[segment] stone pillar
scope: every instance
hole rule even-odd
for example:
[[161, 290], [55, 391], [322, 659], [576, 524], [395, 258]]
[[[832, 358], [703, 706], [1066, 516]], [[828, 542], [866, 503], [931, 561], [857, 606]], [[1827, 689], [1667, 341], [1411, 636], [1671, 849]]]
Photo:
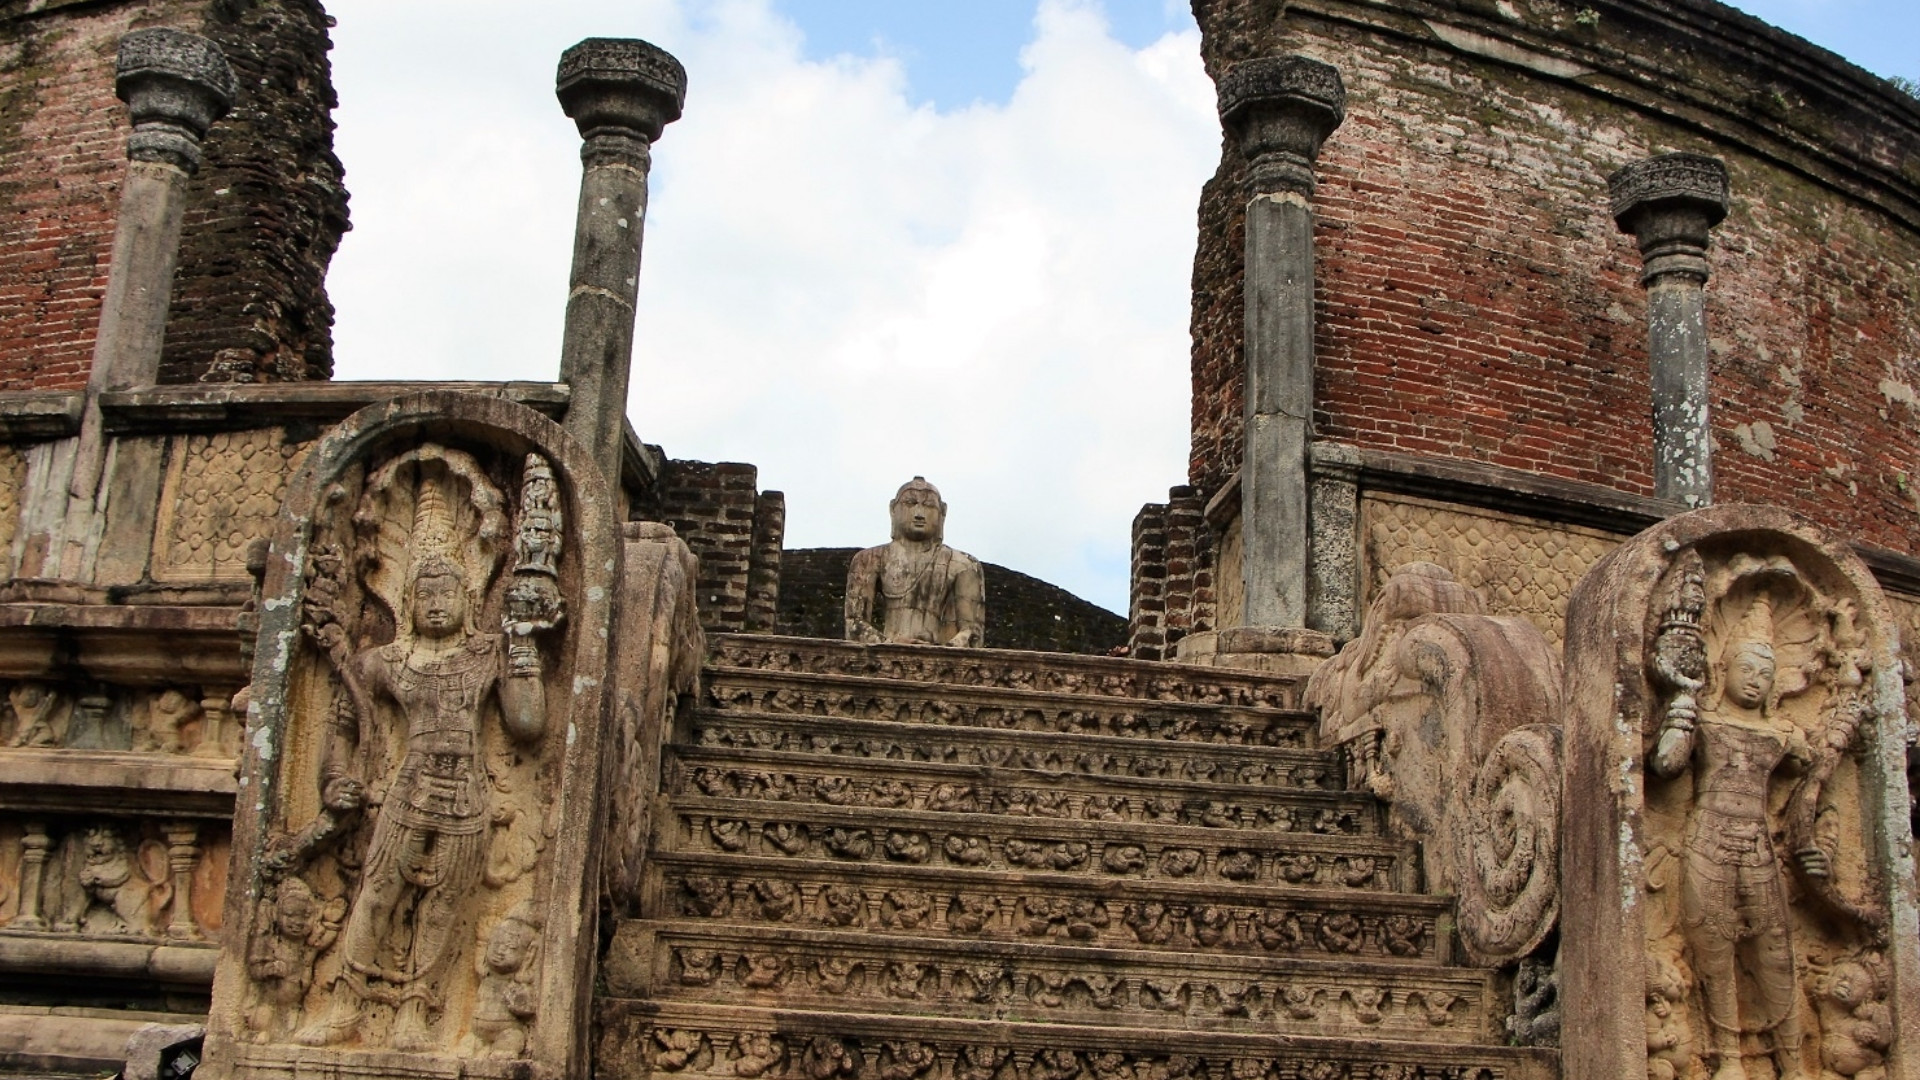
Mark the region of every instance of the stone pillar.
[[172, 940], [191, 940], [200, 936], [192, 911], [192, 872], [199, 856], [199, 827], [191, 821], [168, 822], [162, 829], [168, 845], [168, 863], [172, 888], [172, 897], [166, 935]]
[[40, 909], [44, 869], [53, 843], [44, 822], [29, 820], [23, 826], [22, 849], [17, 913], [9, 925], [14, 929], [41, 930], [48, 926]]
[[151, 385], [157, 380], [189, 181], [201, 163], [201, 139], [231, 105], [235, 89], [233, 74], [216, 44], [199, 36], [166, 28], [131, 31], [121, 39], [116, 65], [116, 93], [129, 107], [133, 127], [126, 147], [131, 162], [121, 196], [81, 429], [65, 491], [54, 493], [64, 504], [58, 545], [50, 539], [29, 543], [25, 574], [74, 578], [83, 576], [98, 538], [94, 512], [107, 459], [97, 400], [101, 392]]
[[590, 38], [565, 51], [558, 68], [557, 93], [565, 113], [574, 120], [583, 139], [583, 167], [560, 371], [572, 394], [565, 425], [587, 448], [595, 463], [616, 483], [619, 477], [651, 146], [666, 125], [681, 116], [687, 78], [675, 57], [643, 40]]
[[190, 756], [212, 758], [234, 758], [238, 752], [239, 732], [235, 724], [236, 718], [232, 704], [234, 694], [210, 687], [201, 701], [202, 721], [199, 740]]
[[1314, 372], [1313, 166], [1323, 140], [1344, 118], [1344, 87], [1334, 67], [1299, 55], [1250, 60], [1233, 67], [1219, 82], [1219, 111], [1223, 124], [1236, 133], [1249, 164], [1245, 249], [1245, 429], [1242, 471], [1242, 567], [1247, 627], [1300, 628], [1307, 626], [1309, 542], [1308, 467]]
[[1654, 437], [1655, 496], [1698, 507], [1712, 504], [1708, 345], [1704, 311], [1704, 285], [1709, 275], [1707, 253], [1710, 229], [1727, 215], [1729, 196], [1728, 172], [1720, 159], [1692, 153], [1670, 153], [1646, 159], [1621, 169], [1609, 178], [1612, 212], [1621, 230], [1635, 237], [1644, 260], [1643, 283], [1647, 289]]

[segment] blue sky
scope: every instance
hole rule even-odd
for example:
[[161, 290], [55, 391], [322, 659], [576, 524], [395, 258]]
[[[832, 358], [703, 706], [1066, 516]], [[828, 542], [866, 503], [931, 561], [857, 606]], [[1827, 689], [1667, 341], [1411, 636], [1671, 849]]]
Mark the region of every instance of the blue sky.
[[[628, 414], [638, 432], [676, 457], [758, 464], [762, 487], [786, 492], [789, 547], [864, 546], [887, 536], [886, 499], [916, 473], [938, 483], [953, 508], [946, 535], [953, 545], [1125, 611], [1132, 516], [1185, 478], [1188, 437], [1188, 299], [1197, 194], [1219, 159], [1219, 127], [1191, 16], [1181, 0], [551, 0], [531, 22], [522, 0], [327, 0], [335, 18], [336, 148], [346, 166], [354, 220], [329, 273], [340, 378], [552, 379], [556, 371], [579, 172], [578, 137], [552, 98], [554, 63], [584, 36], [645, 37], [678, 55], [691, 75], [685, 115], [655, 147]], [[1920, 79], [1920, 0], [1746, 0], [1746, 9], [1882, 73]]]
[[[978, 102], [1001, 103], [1009, 99], [1021, 76], [1019, 52], [1032, 38], [1034, 0], [776, 0], [774, 7], [805, 33], [805, 55], [819, 61], [842, 55], [892, 57], [903, 65], [909, 97], [946, 110]], [[1920, 80], [1920, 0], [1743, 0], [1733, 6], [1837, 53], [1876, 74]], [[1106, 0], [1105, 11], [1113, 38], [1137, 49], [1192, 24], [1186, 5], [1176, 0]]]

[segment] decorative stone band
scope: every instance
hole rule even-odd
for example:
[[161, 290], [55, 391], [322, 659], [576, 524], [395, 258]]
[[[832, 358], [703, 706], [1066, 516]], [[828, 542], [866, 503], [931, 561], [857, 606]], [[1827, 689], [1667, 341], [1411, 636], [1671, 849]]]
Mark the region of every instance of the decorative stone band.
[[1694, 153], [1670, 153], [1635, 162], [1614, 173], [1609, 179], [1612, 212], [1621, 230], [1634, 236], [1645, 260], [1644, 282], [1649, 284], [1665, 274], [1676, 273], [1691, 275], [1704, 282], [1709, 274], [1706, 254], [1710, 229], [1726, 217], [1729, 204], [1729, 177], [1721, 159]]
[[170, 163], [190, 174], [196, 171], [201, 161], [201, 141], [212, 124], [229, 111], [235, 92], [234, 75], [219, 48], [205, 37], [169, 29], [136, 30], [121, 38], [116, 64], [116, 94], [129, 105], [133, 127], [127, 146], [131, 160]]
[[1285, 192], [1311, 196], [1315, 185], [1313, 166], [1323, 141], [1344, 119], [1345, 90], [1338, 70], [1331, 65], [1299, 55], [1250, 59], [1231, 68], [1218, 82], [1218, 111], [1223, 124], [1237, 133], [1250, 164], [1249, 189], [1254, 194]]
[[686, 72], [677, 59], [658, 47], [638, 39], [589, 38], [563, 52], [557, 73], [556, 91], [566, 115], [573, 119], [587, 144], [582, 156], [594, 153], [594, 144], [605, 137], [638, 143], [639, 152], [644, 156], [647, 144], [659, 137], [665, 125], [679, 119], [685, 101]]

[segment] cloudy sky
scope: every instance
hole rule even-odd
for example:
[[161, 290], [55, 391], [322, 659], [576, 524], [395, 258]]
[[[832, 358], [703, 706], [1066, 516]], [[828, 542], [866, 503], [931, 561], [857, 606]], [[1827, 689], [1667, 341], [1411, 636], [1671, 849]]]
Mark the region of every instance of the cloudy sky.
[[[1218, 128], [1190, 14], [1174, 0], [545, 0], [533, 21], [523, 0], [333, 0], [339, 154], [346, 166], [354, 224], [331, 268], [339, 378], [552, 379], [556, 373], [578, 172], [578, 138], [551, 93], [559, 52], [584, 36], [641, 36], [673, 52], [691, 72], [686, 112], [655, 148], [629, 413], [639, 433], [676, 457], [755, 462], [764, 487], [787, 493], [789, 547], [868, 545], [886, 539], [885, 503], [900, 481], [924, 473], [950, 502], [949, 542], [1125, 613], [1131, 516], [1184, 478], [1187, 423], [1187, 293], [1197, 192], [1218, 157]], [[1920, 5], [1911, 0], [1747, 0], [1739, 6], [1880, 72], [1920, 80]]]

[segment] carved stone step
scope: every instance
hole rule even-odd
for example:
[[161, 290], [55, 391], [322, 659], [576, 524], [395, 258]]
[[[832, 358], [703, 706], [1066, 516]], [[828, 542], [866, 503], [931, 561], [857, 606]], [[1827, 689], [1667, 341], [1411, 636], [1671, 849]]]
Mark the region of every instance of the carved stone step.
[[1134, 880], [1036, 872], [958, 871], [941, 867], [862, 866], [856, 880], [844, 864], [747, 856], [654, 852], [643, 883], [640, 914], [647, 918], [701, 920], [718, 924], [856, 931], [882, 937], [931, 937], [962, 941], [1052, 942], [1111, 948], [1446, 963], [1451, 900], [1418, 894], [1235, 885], [1198, 881]]
[[949, 728], [882, 721], [698, 710], [687, 718], [689, 741], [704, 747], [750, 749], [885, 760], [1015, 768], [1050, 774], [1152, 778], [1270, 788], [1339, 788], [1344, 772], [1335, 752], [1161, 741], [1093, 735], [1068, 736], [987, 729]]
[[850, 877], [877, 863], [984, 871], [1043, 871], [1087, 877], [1099, 882], [1166, 879], [1227, 885], [1311, 886], [1356, 890], [1411, 889], [1416, 883], [1407, 877], [1414, 864], [1399, 843], [1375, 837], [1205, 828], [1176, 825], [947, 813], [683, 796], [674, 800], [668, 814], [656, 816], [656, 851], [738, 854], [828, 861]]
[[1308, 747], [1316, 722], [1312, 714], [1299, 711], [1147, 701], [1036, 690], [942, 686], [858, 676], [793, 674], [745, 669], [709, 667], [704, 674], [706, 707], [718, 711], [804, 715], [825, 718], [879, 720], [907, 724], [1044, 733], [1054, 738], [1099, 735], [1164, 742], [1259, 747]]
[[1275, 751], [1298, 759], [1287, 778], [1314, 785], [1275, 793], [1238, 784], [1204, 784], [1182, 781], [1052, 774], [1024, 769], [922, 762], [821, 759], [809, 754], [672, 746], [666, 760], [664, 785], [671, 794], [737, 798], [783, 803], [817, 803], [888, 810], [904, 809], [1095, 821], [1117, 821], [1326, 834], [1375, 835], [1380, 831], [1379, 803], [1370, 795], [1337, 790], [1338, 771], [1326, 769], [1324, 752]]
[[1298, 708], [1305, 679], [1226, 669], [1068, 654], [895, 645], [864, 645], [853, 642], [765, 635], [721, 635], [712, 639], [709, 662], [716, 667], [742, 668], [799, 675], [854, 675], [949, 686], [1006, 688], [1087, 696], [1244, 707]]
[[616, 929], [603, 971], [612, 995], [667, 1001], [741, 1004], [1049, 1022], [1396, 1038], [1466, 1043], [1493, 1038], [1497, 1014], [1490, 973], [1478, 970], [1244, 956], [1201, 957], [1140, 950], [1107, 950], [1045, 945], [939, 941], [885, 942], [860, 934], [624, 921]]
[[599, 1005], [595, 1073], [606, 1080], [678, 1077], [687, 1080], [1177, 1080], [1553, 1080], [1558, 1074], [1558, 1053], [1546, 1050], [1389, 1039], [1359, 1039], [1267, 1033], [1195, 1032], [1120, 1026], [1103, 1027], [763, 1008], [603, 999]]

